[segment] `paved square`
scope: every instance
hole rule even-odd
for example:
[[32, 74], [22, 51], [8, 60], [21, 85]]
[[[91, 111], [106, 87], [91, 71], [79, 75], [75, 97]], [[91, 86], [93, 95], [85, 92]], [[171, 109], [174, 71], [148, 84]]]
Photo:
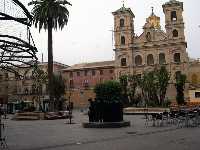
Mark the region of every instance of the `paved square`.
[[80, 110], [73, 111], [74, 118], [73, 122], [76, 124], [68, 124], [64, 123], [69, 120], [50, 120], [28, 121], [20, 121], [6, 120], [6, 129], [7, 143], [10, 150], [134, 150], [155, 150], [159, 149], [166, 150], [199, 150], [200, 144], [199, 145], [200, 132], [200, 128], [186, 128], [178, 129], [175, 127], [145, 127], [145, 121], [143, 116], [124, 116], [125, 120], [131, 120], [131, 126], [126, 128], [112, 129], [86, 129], [81, 126], [81, 123], [88, 120], [87, 116], [80, 112]]

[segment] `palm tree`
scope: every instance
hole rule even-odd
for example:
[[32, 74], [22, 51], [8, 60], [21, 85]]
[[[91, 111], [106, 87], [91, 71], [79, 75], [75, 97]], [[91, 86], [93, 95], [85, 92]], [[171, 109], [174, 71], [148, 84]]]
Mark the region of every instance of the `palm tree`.
[[48, 30], [48, 82], [49, 88], [50, 108], [51, 112], [53, 109], [53, 96], [52, 92], [53, 88], [52, 89], [53, 83], [52, 85], [53, 71], [53, 56], [52, 37], [52, 31], [53, 29], [57, 30], [57, 28], [61, 29], [61, 31], [66, 24], [67, 26], [69, 16], [69, 12], [65, 5], [72, 5], [66, 0], [33, 0], [27, 5], [34, 5], [33, 9], [32, 10], [33, 19], [33, 23], [37, 29], [38, 26], [39, 30], [39, 31], [43, 28], [46, 30]]

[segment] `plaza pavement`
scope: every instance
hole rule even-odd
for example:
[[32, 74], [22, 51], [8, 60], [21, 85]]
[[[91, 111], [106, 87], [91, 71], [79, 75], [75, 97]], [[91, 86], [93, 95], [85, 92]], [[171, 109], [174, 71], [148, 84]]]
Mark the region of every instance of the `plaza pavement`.
[[200, 150], [200, 128], [177, 128], [173, 126], [161, 127], [145, 127], [145, 123], [144, 116], [133, 115], [125, 116], [124, 117], [125, 120], [131, 120], [131, 127], [112, 129], [88, 129], [82, 127], [81, 124], [83, 122], [88, 121], [88, 117], [79, 110], [76, 110], [72, 112], [74, 116], [73, 123], [75, 124], [65, 124], [70, 120], [49, 120], [27, 121], [15, 121], [7, 119], [5, 122], [6, 126], [5, 130], [6, 137], [6, 141], [10, 150], [158, 150]]

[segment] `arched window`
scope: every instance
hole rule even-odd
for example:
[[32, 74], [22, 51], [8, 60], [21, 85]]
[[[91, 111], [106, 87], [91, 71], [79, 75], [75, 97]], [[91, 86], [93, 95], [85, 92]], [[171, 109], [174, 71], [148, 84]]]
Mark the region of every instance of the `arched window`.
[[25, 88], [24, 91], [25, 94], [28, 94], [29, 91], [28, 88]]
[[135, 65], [138, 66], [142, 65], [142, 57], [139, 55], [138, 54], [135, 58]]
[[174, 62], [179, 63], [181, 61], [180, 58], [180, 53], [175, 53], [174, 56]]
[[153, 65], [154, 63], [154, 59], [152, 54], [149, 54], [147, 57], [147, 65]]
[[151, 41], [151, 33], [149, 31], [146, 35], [146, 37], [147, 41]]
[[120, 27], [124, 27], [124, 19], [120, 19]]
[[69, 86], [70, 88], [74, 88], [74, 81], [72, 80], [71, 79], [69, 83], [70, 85]]
[[172, 11], [171, 14], [171, 21], [176, 21], [177, 20], [177, 16], [176, 11]]
[[173, 37], [178, 37], [178, 32], [175, 28], [173, 31]]
[[175, 74], [175, 78], [178, 79], [180, 77], [181, 73], [181, 71], [177, 71]]
[[165, 56], [165, 54], [164, 53], [160, 53], [159, 56], [159, 64], [161, 65], [166, 63]]
[[193, 74], [192, 77], [192, 82], [193, 84], [197, 84], [198, 82], [198, 76], [195, 74]]
[[125, 45], [125, 37], [123, 36], [121, 36], [121, 45]]
[[121, 58], [121, 66], [127, 66], [126, 58]]

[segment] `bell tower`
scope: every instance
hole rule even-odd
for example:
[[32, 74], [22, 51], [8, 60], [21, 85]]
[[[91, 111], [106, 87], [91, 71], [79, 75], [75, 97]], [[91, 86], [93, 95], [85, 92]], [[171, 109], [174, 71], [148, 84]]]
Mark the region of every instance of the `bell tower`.
[[120, 48], [124, 48], [130, 46], [128, 45], [133, 43], [133, 38], [132, 38], [134, 34], [134, 23], [133, 18], [135, 17], [133, 13], [130, 8], [125, 8], [124, 3], [123, 6], [119, 9], [117, 11], [113, 12], [112, 13], [114, 17], [114, 31], [115, 47], [116, 49]]
[[170, 0], [170, 1], [162, 5], [164, 14], [165, 14], [165, 24], [166, 32], [170, 40], [171, 39], [179, 39], [183, 41], [185, 41], [184, 29], [183, 12], [183, 2], [180, 2], [176, 0]]
[[116, 74], [117, 78], [124, 74], [128, 74], [131, 72], [132, 62], [132, 48], [134, 36], [134, 19], [135, 15], [133, 13], [130, 8], [126, 8], [123, 3], [123, 6], [119, 9], [112, 13], [114, 17], [114, 32], [115, 50], [114, 48], [115, 54], [115, 60]]

